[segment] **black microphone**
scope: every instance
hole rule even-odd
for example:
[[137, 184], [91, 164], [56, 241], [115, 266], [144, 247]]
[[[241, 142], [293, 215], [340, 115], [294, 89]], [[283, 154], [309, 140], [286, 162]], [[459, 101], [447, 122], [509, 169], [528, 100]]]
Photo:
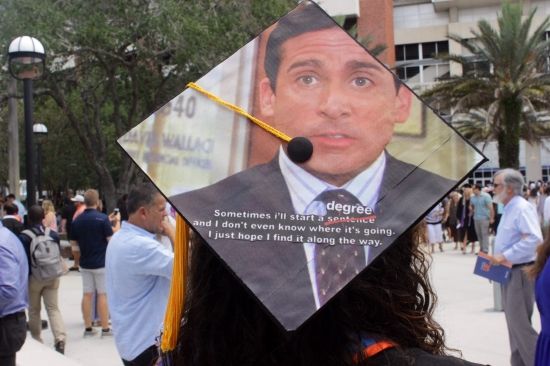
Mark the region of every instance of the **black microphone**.
[[313, 146], [310, 140], [304, 137], [295, 137], [290, 140], [287, 147], [287, 152], [289, 157], [293, 162], [298, 164], [307, 162], [311, 158], [313, 151]]

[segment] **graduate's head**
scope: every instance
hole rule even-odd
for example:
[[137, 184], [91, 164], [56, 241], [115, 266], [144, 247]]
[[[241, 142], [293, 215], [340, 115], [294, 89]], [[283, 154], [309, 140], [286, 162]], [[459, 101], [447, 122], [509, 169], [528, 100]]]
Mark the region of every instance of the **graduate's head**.
[[432, 318], [436, 299], [429, 282], [426, 258], [418, 246], [419, 230], [411, 229], [404, 234], [346, 287], [296, 331], [288, 333], [281, 329], [275, 321], [253, 296], [198, 236], [193, 237], [191, 247], [192, 253], [184, 318], [181, 323], [180, 336], [176, 350], [175, 364], [190, 365], [324, 365], [358, 365], [351, 362], [359, 343], [359, 334], [364, 333], [391, 341], [404, 348], [413, 347], [420, 348], [436, 355], [444, 351], [443, 331]]
[[267, 77], [260, 81], [260, 107], [262, 114], [270, 119], [273, 126], [291, 136], [304, 136], [313, 143], [313, 157], [301, 166], [322, 180], [338, 186], [342, 185], [370, 166], [382, 153], [392, 138], [395, 123], [404, 123], [409, 117], [412, 93], [405, 87], [396, 87], [395, 76], [352, 38], [313, 4], [304, 4], [280, 20], [269, 37], [266, 48], [265, 69]]

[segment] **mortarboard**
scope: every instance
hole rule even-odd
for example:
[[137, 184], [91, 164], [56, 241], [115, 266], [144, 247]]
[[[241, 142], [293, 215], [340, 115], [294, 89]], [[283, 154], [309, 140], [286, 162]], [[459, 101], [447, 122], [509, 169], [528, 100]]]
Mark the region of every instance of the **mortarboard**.
[[[119, 144], [168, 199], [185, 220], [205, 241], [230, 270], [285, 330], [295, 330], [325, 304], [404, 232], [418, 221], [468, 174], [485, 161], [484, 157], [351, 37], [314, 3], [304, 2], [213, 69], [119, 139]], [[288, 140], [298, 137], [298, 143], [289, 147]], [[180, 218], [180, 239], [184, 236]], [[310, 142], [312, 147], [311, 157], [307, 146]]]

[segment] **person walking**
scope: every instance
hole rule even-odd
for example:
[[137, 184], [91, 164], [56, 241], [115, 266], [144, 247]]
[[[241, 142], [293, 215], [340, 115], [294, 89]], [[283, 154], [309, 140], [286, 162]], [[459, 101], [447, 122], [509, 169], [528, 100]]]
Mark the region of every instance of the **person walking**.
[[459, 239], [461, 242], [461, 251], [465, 255], [467, 246], [471, 241], [472, 245], [471, 253], [474, 253], [475, 249], [475, 242], [477, 238], [471, 212], [470, 211], [470, 201], [472, 193], [472, 189], [470, 184], [467, 183], [462, 186], [462, 196], [457, 205], [457, 218], [458, 222], [457, 226]]
[[425, 217], [426, 226], [428, 242], [431, 247], [431, 253], [434, 253], [434, 248], [437, 243], [440, 251], [443, 252], [442, 242], [443, 243], [442, 221], [444, 213], [444, 207], [442, 202], [439, 202]]
[[450, 198], [447, 202], [447, 207], [446, 211], [447, 215], [446, 220], [448, 232], [448, 236], [454, 243], [454, 250], [458, 249], [459, 238], [457, 228], [458, 221], [457, 216], [457, 205], [461, 198], [461, 194], [456, 191], [450, 193]]
[[41, 301], [43, 301], [51, 325], [51, 329], [54, 337], [54, 347], [57, 352], [64, 354], [66, 337], [66, 331], [63, 319], [58, 304], [58, 293], [60, 282], [60, 276], [46, 279], [40, 278], [32, 273], [32, 256], [35, 256], [34, 250], [31, 254], [32, 241], [35, 237], [46, 236], [53, 240], [58, 247], [58, 260], [62, 260], [60, 254], [60, 240], [58, 234], [49, 228], [44, 228], [43, 223], [45, 215], [44, 210], [41, 206], [35, 205], [28, 209], [28, 219], [29, 229], [23, 231], [19, 237], [22, 243], [26, 253], [29, 267], [28, 275], [29, 275], [28, 287], [29, 297], [29, 319], [28, 323], [31, 336], [36, 340], [42, 343], [41, 332]]
[[535, 207], [521, 196], [524, 183], [522, 173], [513, 169], [504, 169], [497, 172], [494, 176], [494, 186], [495, 200], [504, 204], [504, 212], [501, 218], [495, 239], [495, 256], [490, 256], [491, 262], [498, 265], [507, 261], [513, 263], [510, 278], [507, 283], [502, 286], [502, 290], [504, 311], [508, 329], [511, 352], [511, 366], [524, 366], [533, 365], [537, 338], [537, 334], [531, 323], [534, 304], [534, 284], [524, 271], [525, 267], [534, 263], [536, 247], [542, 242], [542, 235]]
[[[81, 255], [80, 248], [76, 240], [73, 240], [72, 235], [67, 227], [68, 237], [70, 241], [71, 245], [71, 250], [74, 260], [73, 266], [68, 269], [71, 271], [79, 271], [80, 267], [80, 259]], [[70, 199], [74, 204], [74, 211], [71, 218], [70, 222], [66, 223], [71, 225], [69, 226], [72, 227], [72, 222], [74, 222], [78, 216], [80, 216], [84, 211], [86, 207], [84, 200], [84, 196], [77, 194], [76, 196]]]
[[16, 352], [20, 350], [25, 341], [26, 335], [26, 327], [25, 310], [28, 305], [28, 264], [23, 247], [17, 237], [0, 223], [0, 365], [5, 366], [16, 366]]
[[487, 253], [489, 252], [489, 227], [494, 221], [494, 212], [492, 198], [488, 193], [482, 191], [481, 185], [476, 184], [473, 188], [473, 195], [470, 200], [470, 211], [473, 218], [475, 231], [480, 245], [480, 251]]

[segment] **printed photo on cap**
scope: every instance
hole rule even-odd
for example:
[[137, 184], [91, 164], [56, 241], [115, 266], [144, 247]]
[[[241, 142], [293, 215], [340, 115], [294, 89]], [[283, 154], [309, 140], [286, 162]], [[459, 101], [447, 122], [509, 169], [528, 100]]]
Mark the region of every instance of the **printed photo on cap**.
[[[285, 329], [295, 330], [325, 304], [404, 232], [422, 217], [469, 173], [486, 159], [426, 105], [383, 64], [351, 37], [314, 3], [304, 2], [119, 139], [119, 143], [219, 257]], [[288, 142], [280, 136], [299, 137], [312, 146], [311, 156], [303, 155], [304, 146], [289, 154]], [[271, 133], [251, 122], [246, 115], [264, 122], [276, 131]]]

